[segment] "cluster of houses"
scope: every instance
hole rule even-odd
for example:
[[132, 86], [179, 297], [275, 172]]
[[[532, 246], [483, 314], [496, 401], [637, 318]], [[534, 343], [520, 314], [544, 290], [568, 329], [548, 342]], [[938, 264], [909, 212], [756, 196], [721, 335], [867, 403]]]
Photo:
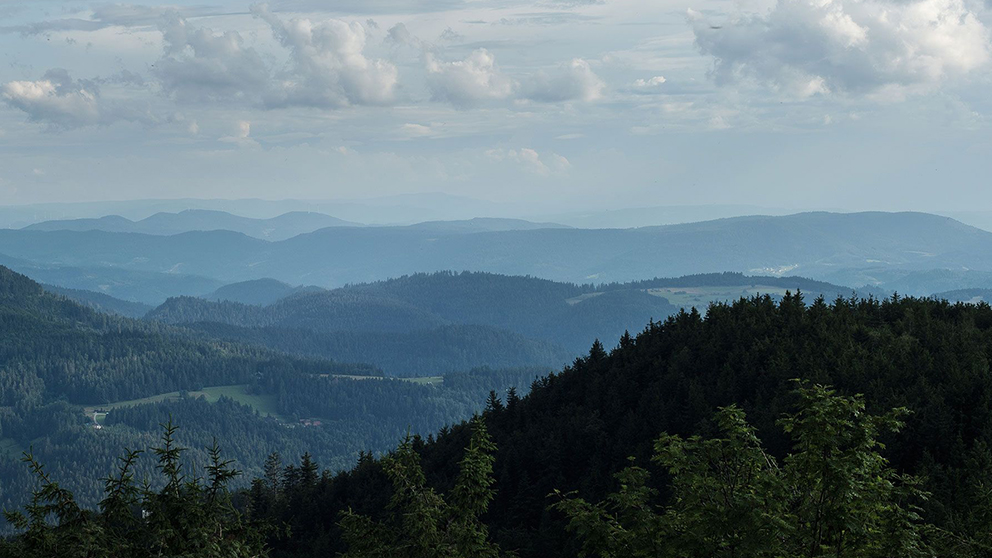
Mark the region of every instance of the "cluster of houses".
[[323, 424], [320, 420], [312, 418], [306, 419], [300, 419], [299, 424], [304, 427], [319, 427]]

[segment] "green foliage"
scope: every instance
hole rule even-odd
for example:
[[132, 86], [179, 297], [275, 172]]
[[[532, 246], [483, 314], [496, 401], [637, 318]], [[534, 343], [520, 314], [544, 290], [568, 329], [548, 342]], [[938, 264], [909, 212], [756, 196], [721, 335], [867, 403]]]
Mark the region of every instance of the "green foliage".
[[568, 528], [583, 539], [583, 556], [606, 558], [667, 556], [690, 558], [758, 558], [848, 558], [929, 557], [936, 553], [923, 539], [927, 529], [913, 505], [927, 495], [917, 488], [919, 480], [895, 473], [880, 452], [879, 435], [899, 429], [901, 408], [884, 415], [867, 414], [862, 397], [842, 397], [825, 387], [799, 387], [799, 410], [781, 420], [782, 427], [793, 439], [793, 450], [784, 458], [782, 466], [763, 450], [753, 428], [746, 422], [743, 411], [733, 406], [719, 410], [715, 418], [723, 437], [710, 439], [664, 435], [656, 442], [654, 461], [663, 466], [671, 478], [671, 497], [662, 509], [654, 507], [655, 492], [647, 486], [648, 472], [633, 466], [617, 474], [621, 489], [597, 505], [569, 496], [553, 505], [569, 518]]
[[382, 466], [393, 486], [393, 495], [388, 506], [389, 513], [386, 521], [377, 521], [349, 510], [342, 515], [340, 523], [343, 538], [349, 548], [342, 558], [498, 558], [503, 555], [498, 546], [489, 541], [488, 528], [480, 521], [494, 495], [492, 473], [495, 449], [482, 419], [478, 417], [472, 421], [472, 437], [459, 466], [459, 473], [455, 485], [446, 499], [427, 485], [418, 454], [409, 435], [393, 453], [383, 459]]
[[31, 453], [24, 457], [37, 480], [39, 486], [25, 512], [6, 512], [7, 520], [22, 533], [0, 544], [0, 556], [14, 558], [142, 558], [151, 556], [201, 558], [262, 558], [267, 555], [260, 526], [248, 523], [234, 507], [227, 486], [240, 472], [231, 467], [232, 461], [223, 459], [216, 441], [208, 450], [211, 459], [206, 468], [206, 478], [186, 474], [181, 458], [186, 449], [177, 445], [175, 439], [177, 428], [170, 422], [161, 426], [164, 430], [160, 445], [152, 449], [158, 460], [157, 467], [165, 485], [159, 490], [152, 490], [147, 480], [141, 487], [136, 484], [133, 469], [141, 451], [127, 451], [120, 459], [116, 473], [105, 479], [105, 495], [98, 513], [82, 509], [77, 503], [72, 493], [55, 482]]
[[[493, 474], [499, 489], [485, 517], [494, 541], [526, 558], [574, 558], [581, 548], [565, 531], [563, 514], [546, 511], [546, 495], [556, 489], [577, 493], [589, 502], [599, 502], [618, 490], [614, 475], [628, 466], [628, 456], [653, 473], [644, 487], [658, 491], [655, 504], [666, 505], [674, 489], [658, 471], [664, 465], [651, 460], [659, 434], [667, 432], [687, 440], [698, 433], [708, 439], [726, 439], [712, 419], [717, 409], [735, 406], [747, 412], [748, 421], [760, 435], [763, 449], [783, 468], [794, 441], [778, 421], [798, 403], [791, 380], [798, 376], [812, 384], [832, 385], [842, 394], [862, 394], [867, 414], [881, 416], [894, 407], [910, 409], [899, 432], [879, 432], [877, 450], [897, 473], [917, 476], [930, 497], [912, 502], [928, 527], [925, 538], [941, 549], [956, 545], [958, 556], [966, 556], [992, 541], [992, 491], [992, 374], [992, 307], [916, 299], [839, 299], [831, 303], [791, 295], [779, 301], [764, 296], [711, 306], [706, 313], [682, 312], [622, 341], [606, 353], [579, 358], [563, 371], [536, 382], [529, 396], [489, 397], [485, 422], [498, 449]], [[304, 513], [291, 508], [258, 508], [265, 518], [293, 525], [293, 541], [273, 541], [274, 557], [320, 558], [344, 550], [333, 519], [348, 507], [374, 518], [393, 492], [376, 461], [369, 459], [351, 471], [320, 480], [310, 494], [321, 514]], [[453, 466], [470, 436], [466, 425], [455, 425], [417, 447], [429, 485], [447, 490], [454, 484]]]

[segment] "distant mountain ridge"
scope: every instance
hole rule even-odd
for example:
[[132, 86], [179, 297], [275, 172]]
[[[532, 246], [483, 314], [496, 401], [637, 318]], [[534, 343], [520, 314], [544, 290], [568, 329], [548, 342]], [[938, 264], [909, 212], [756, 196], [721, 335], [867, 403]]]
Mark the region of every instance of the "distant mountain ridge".
[[536, 222], [520, 219], [475, 217], [471, 219], [463, 220], [435, 221], [427, 221], [407, 226], [408, 229], [471, 233], [472, 232], [495, 232], [545, 229], [565, 229], [573, 227], [556, 223], [546, 222]]
[[93, 219], [82, 219], [47, 221], [27, 226], [24, 230], [54, 231], [59, 230], [84, 231], [98, 230], [107, 232], [134, 233], [157, 235], [173, 235], [187, 232], [223, 230], [237, 232], [256, 238], [270, 240], [284, 240], [294, 236], [328, 227], [349, 226], [361, 226], [361, 224], [345, 221], [325, 214], [305, 212], [291, 212], [267, 219], [248, 218], [221, 211], [190, 209], [176, 213], [161, 212], [137, 221], [114, 215]]
[[[535, 277], [575, 283], [605, 283], [728, 271], [777, 276], [798, 275], [840, 285], [874, 285], [884, 289], [907, 276], [915, 276], [911, 290], [898, 289], [905, 294], [923, 294], [955, 288], [956, 284], [919, 274], [935, 270], [992, 272], [992, 234], [944, 217], [921, 213], [805, 213], [778, 217], [760, 216], [731, 218], [696, 223], [634, 229], [580, 229], [556, 228], [473, 232], [395, 227], [330, 227], [273, 243], [227, 231], [193, 232], [167, 236], [90, 232], [0, 230], [0, 245], [8, 256], [50, 265], [100, 267], [208, 277], [229, 283], [269, 277], [287, 283], [333, 287], [443, 269], [454, 269]], [[992, 285], [968, 284], [972, 288]]]

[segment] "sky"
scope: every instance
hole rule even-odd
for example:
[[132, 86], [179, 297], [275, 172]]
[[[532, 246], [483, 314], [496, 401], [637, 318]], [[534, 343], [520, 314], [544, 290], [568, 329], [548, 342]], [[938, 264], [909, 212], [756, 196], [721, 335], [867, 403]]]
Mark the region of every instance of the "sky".
[[270, 0], [268, 4], [223, 0], [122, 3], [45, 0], [0, 0], [0, 204], [167, 198], [341, 199], [435, 192], [564, 210], [720, 203], [794, 208], [992, 210], [988, 179], [992, 146], [992, 0]]

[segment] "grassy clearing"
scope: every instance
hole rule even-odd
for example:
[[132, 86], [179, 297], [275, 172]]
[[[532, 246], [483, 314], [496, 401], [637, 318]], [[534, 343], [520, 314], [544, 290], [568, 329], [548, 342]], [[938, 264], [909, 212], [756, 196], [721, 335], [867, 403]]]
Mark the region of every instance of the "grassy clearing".
[[443, 376], [417, 377], [408, 377], [410, 378], [398, 377], [368, 376], [340, 375], [321, 374], [321, 377], [329, 377], [353, 380], [381, 380], [385, 379], [406, 381], [412, 383], [423, 385], [443, 384]]
[[[220, 398], [225, 396], [250, 407], [263, 416], [269, 416], [285, 421], [289, 419], [278, 414], [276, 396], [251, 394], [247, 392], [247, 385], [229, 385], [208, 387], [198, 391], [191, 391], [187, 392], [190, 397], [198, 398], [202, 397], [209, 403], [217, 402]], [[85, 406], [84, 411], [87, 416], [93, 418], [99, 424], [103, 425], [107, 412], [117, 408], [179, 400], [180, 392], [176, 391], [138, 399]], [[400, 378], [392, 378], [422, 385], [431, 385], [443, 383], [443, 376], [432, 376], [430, 377]], [[321, 375], [325, 377], [344, 378], [354, 380], [371, 380], [387, 378], [372, 376]], [[0, 452], [5, 451], [3, 443], [7, 439], [0, 439]], [[17, 455], [21, 450], [15, 447]]]
[[748, 298], [757, 295], [764, 295], [783, 296], [788, 289], [780, 287], [757, 285], [737, 285], [735, 286], [703, 287], [669, 287], [648, 289], [647, 292], [652, 295], [667, 298], [672, 305], [685, 308], [694, 307], [701, 310], [705, 309], [711, 302], [733, 301], [743, 297]]
[[[686, 308], [695, 307], [703, 311], [712, 302], [724, 302], [733, 301], [743, 297], [750, 297], [760, 294], [783, 296], [789, 289], [772, 286], [743, 284], [728, 286], [667, 287], [646, 289], [644, 291], [652, 295], [665, 298], [674, 306]], [[568, 304], [574, 305], [603, 294], [603, 292], [592, 292], [565, 300]]]
[[[251, 407], [262, 415], [281, 418], [277, 412], [275, 396], [261, 396], [247, 393], [247, 385], [229, 385], [223, 386], [208, 387], [201, 390], [188, 392], [189, 396], [194, 398], [201, 397], [212, 403], [217, 401], [224, 396]], [[181, 393], [177, 391], [144, 398], [88, 406], [83, 409], [88, 416], [93, 416], [96, 410], [110, 410], [123, 407], [178, 400]], [[98, 423], [102, 423], [106, 413], [96, 412], [96, 419]]]

